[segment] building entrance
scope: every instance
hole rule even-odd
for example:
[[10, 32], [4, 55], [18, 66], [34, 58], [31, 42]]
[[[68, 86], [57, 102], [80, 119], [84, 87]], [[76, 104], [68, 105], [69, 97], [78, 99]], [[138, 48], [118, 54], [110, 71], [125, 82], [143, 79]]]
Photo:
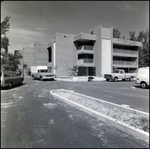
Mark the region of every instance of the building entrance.
[[96, 72], [96, 68], [94, 67], [78, 67], [78, 76], [95, 76]]

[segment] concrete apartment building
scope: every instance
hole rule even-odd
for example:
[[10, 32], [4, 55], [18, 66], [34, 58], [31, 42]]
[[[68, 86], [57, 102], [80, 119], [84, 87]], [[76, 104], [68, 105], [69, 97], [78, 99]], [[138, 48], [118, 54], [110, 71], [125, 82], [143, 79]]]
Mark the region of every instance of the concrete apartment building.
[[30, 68], [32, 66], [38, 65], [39, 66], [47, 65], [48, 61], [48, 57], [47, 44], [45, 43], [33, 43], [31, 44], [27, 47], [23, 47], [22, 51], [21, 49], [21, 53], [23, 57], [23, 60], [22, 58], [21, 62], [23, 68], [23, 64], [27, 64], [27, 67]]
[[47, 64], [49, 71], [56, 74], [56, 76], [70, 76], [70, 70], [68, 69], [73, 67], [73, 65], [77, 65], [78, 67], [78, 75], [81, 76], [90, 76], [88, 75], [97, 76], [101, 76], [105, 73], [111, 73], [114, 67], [115, 68], [123, 69], [127, 72], [135, 72], [138, 68], [138, 48], [142, 46], [141, 42], [127, 40], [125, 39], [121, 39], [113, 38], [113, 27], [105, 28], [107, 27], [102, 27], [102, 25], [101, 25], [94, 28], [93, 29], [90, 34], [84, 33], [80, 33], [77, 35], [61, 33], [56, 33], [55, 37], [53, 35], [52, 41], [48, 44], [47, 51], [45, 48], [45, 53], [47, 53], [48, 62]]

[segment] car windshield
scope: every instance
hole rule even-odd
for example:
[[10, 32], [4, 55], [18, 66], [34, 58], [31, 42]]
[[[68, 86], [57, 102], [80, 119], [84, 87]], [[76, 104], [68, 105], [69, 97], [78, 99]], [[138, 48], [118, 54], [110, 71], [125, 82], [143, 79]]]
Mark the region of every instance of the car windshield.
[[119, 70], [114, 70], [114, 73], [119, 73]]
[[41, 72], [48, 72], [48, 70], [44, 69], [42, 70], [39, 71]]

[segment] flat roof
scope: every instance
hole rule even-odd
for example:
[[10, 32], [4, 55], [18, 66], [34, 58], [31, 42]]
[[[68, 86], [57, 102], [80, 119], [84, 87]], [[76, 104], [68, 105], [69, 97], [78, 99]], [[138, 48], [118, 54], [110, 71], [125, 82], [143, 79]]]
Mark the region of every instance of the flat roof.
[[127, 40], [128, 39], [123, 39], [113, 38], [112, 41], [114, 44], [121, 45], [133, 46], [137, 46], [141, 47], [142, 46], [142, 42], [135, 41]]
[[95, 41], [96, 39], [96, 35], [84, 33], [80, 33], [76, 35], [75, 35], [73, 39], [74, 43], [76, 41], [85, 41], [88, 40], [86, 41], [91, 40]]

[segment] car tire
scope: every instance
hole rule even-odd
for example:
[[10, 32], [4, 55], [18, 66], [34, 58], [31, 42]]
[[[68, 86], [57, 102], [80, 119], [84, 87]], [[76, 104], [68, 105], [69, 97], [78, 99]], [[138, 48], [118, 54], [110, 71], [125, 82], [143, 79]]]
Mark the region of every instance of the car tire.
[[41, 81], [43, 81], [42, 75], [40, 78]]
[[12, 88], [13, 82], [10, 82], [8, 87], [11, 88]]
[[23, 80], [21, 80], [20, 83], [21, 86], [23, 84]]
[[130, 77], [130, 79], [128, 80], [133, 81], [134, 79], [134, 77]]
[[109, 81], [109, 79], [106, 79], [106, 81]]
[[141, 84], [141, 88], [145, 89], [147, 86], [148, 85], [144, 82], [141, 82], [140, 86]]
[[113, 80], [114, 80], [115, 83], [117, 80], [116, 76]]

